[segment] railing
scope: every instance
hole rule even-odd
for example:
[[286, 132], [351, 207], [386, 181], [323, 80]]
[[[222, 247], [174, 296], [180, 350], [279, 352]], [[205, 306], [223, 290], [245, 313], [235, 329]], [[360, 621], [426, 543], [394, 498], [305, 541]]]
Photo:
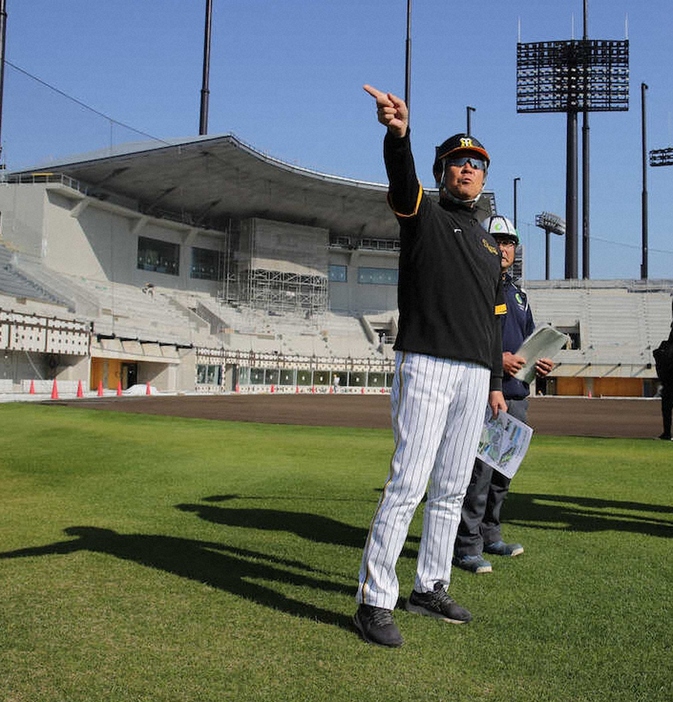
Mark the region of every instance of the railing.
[[77, 180], [61, 173], [43, 172], [32, 172], [34, 173], [12, 175], [8, 175], [3, 182], [10, 184], [42, 184], [46, 183], [53, 184], [62, 184], [85, 195], [88, 195], [88, 188]]

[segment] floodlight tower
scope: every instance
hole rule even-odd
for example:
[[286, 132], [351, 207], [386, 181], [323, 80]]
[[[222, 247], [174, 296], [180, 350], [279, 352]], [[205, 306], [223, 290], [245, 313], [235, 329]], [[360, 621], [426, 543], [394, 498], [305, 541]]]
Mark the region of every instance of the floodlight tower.
[[[628, 111], [628, 41], [590, 40], [585, 37], [581, 40], [517, 43], [517, 112], [524, 113], [564, 112], [567, 116], [566, 171], [566, 224], [565, 279], [578, 278], [578, 170], [577, 117], [579, 112], [602, 111]], [[583, 193], [588, 200], [588, 117], [585, 117], [583, 140], [586, 160], [583, 175], [587, 182]], [[583, 224], [585, 231], [585, 241], [583, 249], [588, 260], [588, 202]], [[589, 260], [584, 262], [584, 275], [588, 278]]]
[[[641, 275], [642, 280], [648, 278], [648, 242], [647, 219], [647, 203], [646, 199], [647, 195], [646, 186], [646, 164], [644, 159], [643, 164], [643, 208], [643, 233]], [[673, 147], [649, 151], [649, 165], [652, 167], [673, 166]], [[645, 127], [643, 126], [643, 154], [645, 153], [646, 145], [646, 136]], [[643, 107], [643, 125], [645, 122]]]
[[666, 147], [668, 148], [652, 150], [649, 153], [651, 167], [668, 166], [673, 166], [673, 147]]
[[566, 233], [566, 225], [562, 218], [557, 215], [547, 212], [543, 212], [535, 216], [535, 225], [545, 230], [545, 280], [550, 280], [550, 232], [560, 236]]

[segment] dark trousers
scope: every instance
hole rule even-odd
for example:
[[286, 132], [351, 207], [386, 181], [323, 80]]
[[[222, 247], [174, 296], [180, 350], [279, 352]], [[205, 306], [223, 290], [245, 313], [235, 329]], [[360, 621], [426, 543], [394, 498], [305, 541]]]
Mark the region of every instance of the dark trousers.
[[[509, 490], [511, 480], [476, 458], [471, 478], [463, 504], [460, 523], [454, 547], [454, 553], [458, 556], [482, 554], [484, 544], [501, 540], [501, 511]], [[528, 400], [515, 400], [507, 399], [508, 413], [526, 423], [528, 406]]]
[[663, 383], [661, 389], [661, 406], [663, 425], [663, 434], [671, 436], [671, 429], [673, 409], [673, 383]]

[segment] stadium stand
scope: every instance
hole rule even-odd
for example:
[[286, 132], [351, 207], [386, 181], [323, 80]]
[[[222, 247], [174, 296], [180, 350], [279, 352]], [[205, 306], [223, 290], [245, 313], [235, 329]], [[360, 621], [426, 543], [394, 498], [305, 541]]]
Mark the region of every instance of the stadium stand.
[[[124, 390], [146, 383], [163, 392], [381, 392], [391, 385], [397, 324], [396, 296], [398, 241], [396, 225], [385, 200], [385, 186], [323, 175], [276, 161], [229, 136], [202, 137], [168, 145], [136, 144], [42, 168], [6, 174], [0, 186], [0, 343], [6, 352], [1, 392], [23, 392], [31, 380], [43, 391], [56, 378], [70, 389], [83, 381], [88, 392]], [[650, 395], [657, 391], [651, 351], [668, 334], [671, 318], [672, 281], [565, 281], [526, 281], [537, 324], [552, 324], [568, 335], [568, 346], [558, 354], [556, 368], [538, 392], [553, 394]], [[489, 193], [490, 210], [495, 211], [495, 197]]]

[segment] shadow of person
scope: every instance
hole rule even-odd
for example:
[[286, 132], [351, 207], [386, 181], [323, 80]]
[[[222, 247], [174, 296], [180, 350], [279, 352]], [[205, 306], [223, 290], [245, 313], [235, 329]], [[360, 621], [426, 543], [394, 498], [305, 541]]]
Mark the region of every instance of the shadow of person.
[[[294, 534], [309, 541], [363, 549], [368, 533], [367, 529], [350, 525], [340, 521], [318, 514], [262, 508], [245, 508], [228, 506], [214, 506], [210, 504], [179, 504], [175, 507], [181, 511], [196, 513], [202, 520], [233, 527], [252, 528], [264, 531], [283, 531]], [[405, 548], [402, 555], [413, 558], [417, 556], [417, 551]], [[214, 497], [203, 498], [204, 502], [213, 503]], [[229, 502], [233, 499], [230, 495], [221, 499]], [[408, 541], [418, 541], [418, 537], [408, 537]]]
[[506, 521], [512, 524], [519, 524], [526, 527], [551, 530], [566, 529], [583, 532], [595, 532], [608, 530], [634, 533], [667, 538], [673, 537], [673, 521], [666, 515], [673, 515], [673, 507], [632, 502], [585, 497], [544, 494], [510, 493], [508, 497]]
[[[298, 562], [269, 557], [262, 553], [230, 548], [224, 544], [159, 535], [121, 534], [110, 529], [88, 526], [74, 526], [64, 529], [64, 533], [77, 539], [0, 553], [0, 559], [66, 554], [84, 551], [108, 554], [117, 558], [160, 570], [228, 592], [248, 601], [302, 618], [308, 618], [347, 629], [351, 629], [351, 621], [348, 617], [290, 597], [255, 581], [276, 582], [293, 586], [340, 593], [354, 597], [354, 588], [311, 574], [311, 570]], [[304, 569], [304, 573], [293, 572], [300, 567]]]

